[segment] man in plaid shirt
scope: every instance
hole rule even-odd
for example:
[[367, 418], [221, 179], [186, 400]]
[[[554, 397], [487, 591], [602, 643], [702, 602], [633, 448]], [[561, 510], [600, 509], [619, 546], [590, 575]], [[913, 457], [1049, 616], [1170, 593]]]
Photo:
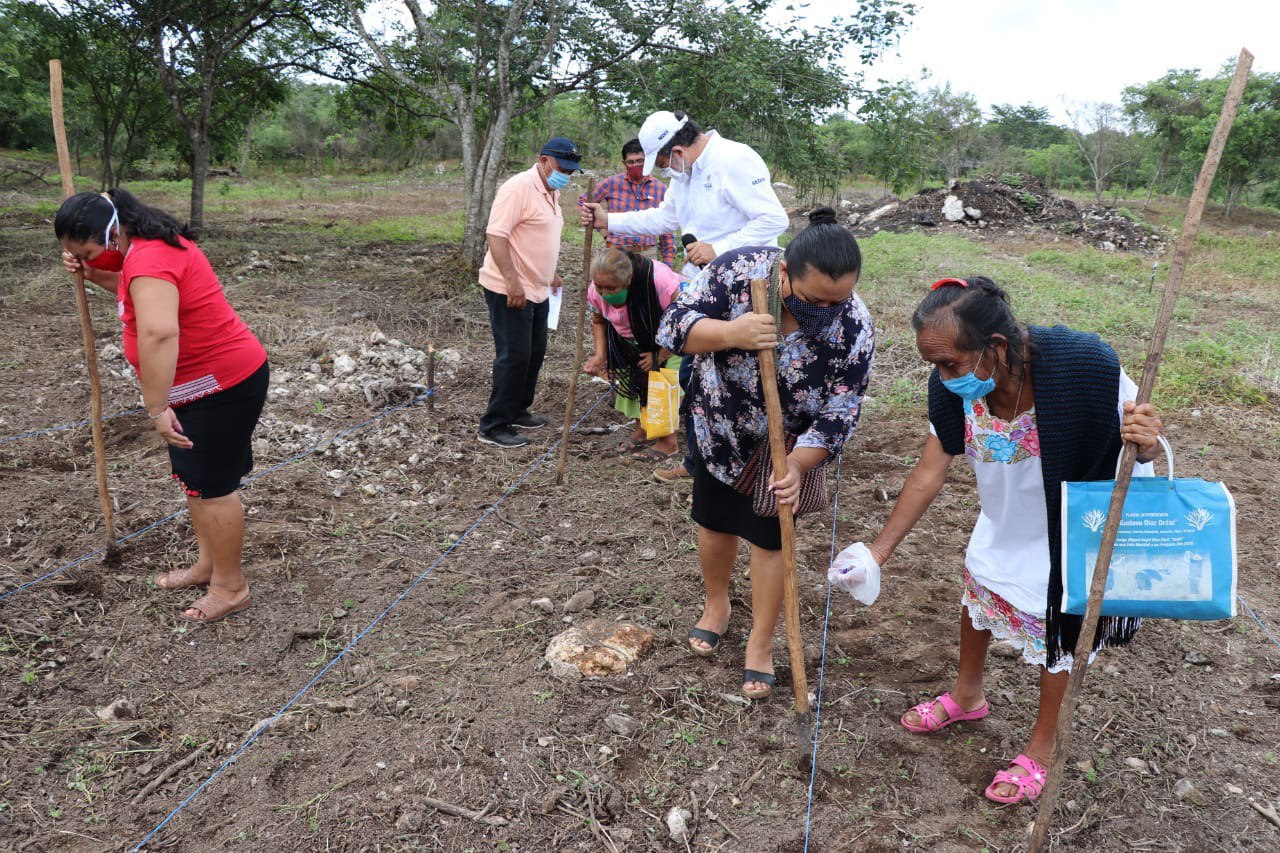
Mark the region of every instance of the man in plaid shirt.
[[[633, 212], [658, 207], [664, 199], [668, 187], [651, 175], [644, 174], [645, 156], [639, 138], [628, 141], [621, 150], [625, 172], [611, 176], [597, 184], [593, 201], [605, 204], [609, 212]], [[657, 237], [615, 234], [606, 231], [606, 241], [608, 246], [656, 257], [669, 267], [674, 267], [676, 256], [676, 241], [674, 233], [666, 233]], [[579, 207], [587, 201], [585, 192], [579, 199]]]

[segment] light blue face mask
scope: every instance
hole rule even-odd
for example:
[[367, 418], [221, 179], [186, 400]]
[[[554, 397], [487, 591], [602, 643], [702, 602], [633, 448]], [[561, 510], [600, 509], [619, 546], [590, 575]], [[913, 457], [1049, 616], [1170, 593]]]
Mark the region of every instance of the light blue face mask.
[[985, 351], [985, 347], [979, 357], [975, 370], [962, 376], [951, 379], [944, 379], [943, 384], [946, 389], [967, 401], [976, 401], [990, 394], [997, 387], [994, 375], [984, 380], [976, 377], [976, 367], [980, 365]]
[[554, 169], [547, 178], [547, 185], [554, 191], [558, 191], [564, 189], [570, 182], [570, 175]]

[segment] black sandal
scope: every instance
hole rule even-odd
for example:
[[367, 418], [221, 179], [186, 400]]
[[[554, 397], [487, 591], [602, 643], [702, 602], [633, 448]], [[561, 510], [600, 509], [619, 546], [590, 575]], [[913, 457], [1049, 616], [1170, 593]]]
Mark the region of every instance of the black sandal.
[[706, 629], [705, 629], [694, 627], [689, 630], [688, 637], [690, 641], [697, 639], [707, 643], [711, 648], [704, 649], [695, 645], [691, 642], [688, 643], [690, 651], [696, 655], [706, 657], [713, 655], [717, 650], [723, 635]]
[[[773, 673], [766, 673], [749, 669], [743, 669], [743, 685], [742, 694], [751, 700], [762, 699], [770, 695], [777, 679]], [[752, 682], [767, 684], [764, 690], [748, 691], [745, 685]]]

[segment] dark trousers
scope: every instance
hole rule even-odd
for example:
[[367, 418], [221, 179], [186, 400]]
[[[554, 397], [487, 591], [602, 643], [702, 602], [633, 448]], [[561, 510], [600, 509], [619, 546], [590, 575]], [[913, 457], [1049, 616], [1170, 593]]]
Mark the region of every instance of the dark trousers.
[[548, 302], [528, 303], [521, 309], [508, 308], [506, 295], [483, 290], [495, 343], [495, 357], [492, 370], [492, 389], [487, 409], [480, 422], [480, 432], [486, 432], [511, 425], [513, 421], [528, 413], [534, 399], [537, 381], [547, 348], [547, 330]]

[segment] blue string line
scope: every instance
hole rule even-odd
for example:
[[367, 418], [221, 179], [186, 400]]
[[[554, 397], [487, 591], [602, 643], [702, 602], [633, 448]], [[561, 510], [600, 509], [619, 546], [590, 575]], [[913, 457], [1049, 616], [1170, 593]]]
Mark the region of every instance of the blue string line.
[[[64, 424], [52, 427], [34, 430], [18, 434], [0, 438], [0, 444], [38, 435], [73, 429], [90, 424], [92, 419], [85, 419], [72, 423]], [[142, 412], [145, 408], [139, 407], [104, 416], [103, 422]]]
[[1242, 596], [1237, 595], [1237, 599], [1244, 607], [1249, 614], [1264, 632], [1274, 645], [1280, 648], [1280, 642], [1277, 638], [1266, 625], [1245, 600]]
[[[264, 733], [295, 704], [368, 634], [382, 622], [384, 618], [434, 572], [436, 568], [466, 540], [472, 532], [500, 507], [502, 503], [522, 485], [558, 448], [563, 439], [558, 439], [495, 501], [481, 514], [461, 536], [446, 549], [443, 553], [365, 627], [262, 726], [255, 731], [208, 777], [131, 849], [137, 851], [159, 832], [234, 762]], [[611, 391], [605, 391], [571, 427], [571, 433], [604, 401]]]
[[[73, 567], [107, 551], [107, 547], [103, 546], [35, 579], [31, 580], [0, 596], [0, 603], [22, 591], [35, 586]], [[334, 435], [328, 442], [344, 437], [434, 394], [434, 389], [429, 389], [411, 400], [385, 410], [363, 422]], [[308, 449], [257, 473], [242, 482], [248, 484], [279, 469], [316, 453], [324, 442], [322, 441]], [[117, 539], [115, 544], [120, 544], [141, 536], [161, 525], [177, 518], [188, 511], [183, 508], [139, 530]]]
[[[828, 579], [827, 584], [819, 675], [814, 714], [814, 729], [811, 756], [811, 762], [805, 823], [804, 852], [808, 853], [811, 834], [812, 813], [818, 764], [817, 750], [819, 744], [823, 690], [825, 682], [825, 666], [828, 638], [832, 585]], [[842, 455], [837, 460], [830, 546], [828, 566], [834, 562], [838, 519]]]

